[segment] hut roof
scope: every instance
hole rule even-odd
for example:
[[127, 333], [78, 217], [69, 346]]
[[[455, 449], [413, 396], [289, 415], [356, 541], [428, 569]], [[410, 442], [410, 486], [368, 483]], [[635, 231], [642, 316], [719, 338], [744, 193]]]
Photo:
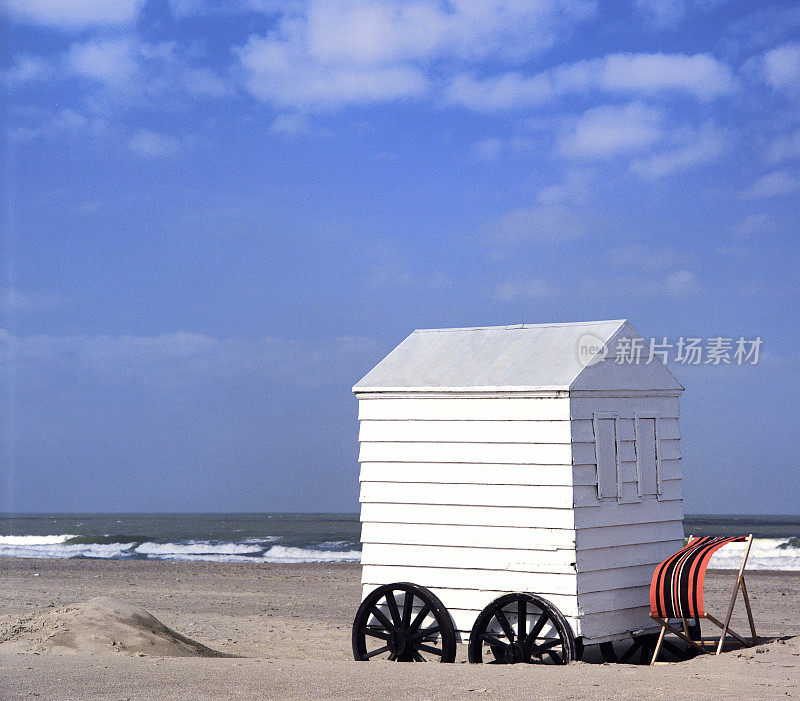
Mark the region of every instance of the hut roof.
[[[642, 339], [626, 320], [443, 329], [427, 329], [414, 331], [352, 388], [356, 393], [397, 390], [484, 390], [631, 389], [682, 390], [682, 386], [658, 359], [644, 363], [650, 348], [644, 345], [641, 363], [624, 365], [615, 362], [615, 348], [621, 339]], [[585, 350], [587, 346], [607, 349], [606, 360], [591, 362]]]

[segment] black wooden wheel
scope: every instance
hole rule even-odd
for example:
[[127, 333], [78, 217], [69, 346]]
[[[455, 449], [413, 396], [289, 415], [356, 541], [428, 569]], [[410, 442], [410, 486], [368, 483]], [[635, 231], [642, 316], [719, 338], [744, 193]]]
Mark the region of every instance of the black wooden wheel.
[[576, 642], [568, 622], [557, 608], [545, 599], [537, 595], [528, 593], [512, 593], [498, 597], [480, 612], [472, 628], [468, 646], [468, 658], [470, 663], [482, 663], [485, 656], [489, 663], [510, 664], [516, 663], [567, 664], [576, 658]]
[[357, 612], [352, 629], [352, 647], [355, 660], [385, 659], [390, 661], [413, 662], [423, 662], [429, 659], [441, 662], [454, 662], [456, 653], [456, 634], [450, 615], [439, 599], [426, 588], [407, 582], [401, 582], [381, 586], [374, 590], [363, 600]]
[[[649, 633], [634, 636], [630, 639], [613, 642], [606, 642], [599, 645], [600, 652], [604, 661], [612, 663], [649, 665], [658, 639], [658, 633]], [[695, 653], [694, 649], [682, 640], [678, 639], [665, 638], [662, 643], [658, 659], [665, 661], [684, 661], [694, 657]]]

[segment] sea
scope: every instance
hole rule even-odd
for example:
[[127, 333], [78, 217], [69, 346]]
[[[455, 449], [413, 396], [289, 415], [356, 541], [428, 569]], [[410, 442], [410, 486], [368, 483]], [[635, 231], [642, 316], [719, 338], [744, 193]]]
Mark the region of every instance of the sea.
[[[359, 562], [361, 553], [359, 518], [357, 514], [217, 513], [213, 514], [0, 514], [0, 557], [47, 558], [73, 558], [273, 563]], [[690, 515], [684, 518], [685, 535], [733, 535], [753, 533], [755, 537], [749, 559], [748, 569], [775, 570], [800, 570], [800, 516]], [[733, 544], [717, 552], [709, 565], [713, 568], [734, 569], [739, 567], [743, 545]]]

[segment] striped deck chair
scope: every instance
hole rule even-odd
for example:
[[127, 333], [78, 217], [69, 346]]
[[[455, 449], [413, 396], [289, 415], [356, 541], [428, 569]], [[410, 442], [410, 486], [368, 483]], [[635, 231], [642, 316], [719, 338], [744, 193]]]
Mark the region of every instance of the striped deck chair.
[[[746, 646], [756, 644], [757, 637], [744, 576], [744, 570], [752, 543], [752, 534], [745, 537], [690, 537], [687, 545], [658, 565], [653, 576], [650, 589], [650, 617], [661, 625], [661, 629], [650, 665], [656, 663], [665, 634], [669, 631], [700, 651], [706, 651], [700, 641], [692, 640], [689, 634], [687, 619], [696, 619], [699, 627], [699, 620], [705, 618], [723, 630], [716, 646], [716, 654], [720, 654], [726, 636], [730, 635]], [[722, 622], [704, 610], [703, 587], [705, 573], [712, 555], [723, 546], [735, 542], [747, 542], [725, 621]], [[741, 587], [751, 632], [752, 639], [749, 643], [729, 626], [735, 602]], [[670, 619], [679, 619], [682, 623], [682, 631], [671, 626]]]

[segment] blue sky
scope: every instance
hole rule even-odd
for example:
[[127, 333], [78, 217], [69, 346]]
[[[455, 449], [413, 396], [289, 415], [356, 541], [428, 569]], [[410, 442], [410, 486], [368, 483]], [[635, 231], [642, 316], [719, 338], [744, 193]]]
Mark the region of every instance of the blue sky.
[[759, 365], [673, 366], [684, 386], [682, 426], [686, 512], [798, 513], [800, 498], [797, 429], [800, 188], [800, 4], [681, 0], [610, 2], [542, 0], [290, 1], [4, 0], [0, 22], [0, 83], [2, 87], [2, 241], [0, 245], [1, 509], [18, 511], [357, 510], [357, 421], [350, 386], [414, 328], [626, 318], [646, 337], [762, 337]]

